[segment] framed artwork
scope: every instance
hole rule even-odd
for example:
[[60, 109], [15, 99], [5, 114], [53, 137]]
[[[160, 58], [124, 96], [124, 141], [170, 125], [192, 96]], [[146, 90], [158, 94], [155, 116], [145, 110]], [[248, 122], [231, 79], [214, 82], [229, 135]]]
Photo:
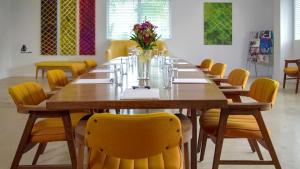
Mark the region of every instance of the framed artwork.
[[41, 55], [57, 55], [57, 1], [49, 0], [41, 0]]
[[80, 0], [80, 34], [79, 51], [80, 55], [95, 55], [95, 9], [95, 5], [96, 1], [94, 0]]
[[232, 45], [232, 3], [206, 2], [208, 3], [204, 3], [204, 44], [207, 45]]
[[60, 0], [60, 54], [63, 55], [76, 55], [77, 53], [77, 0]]

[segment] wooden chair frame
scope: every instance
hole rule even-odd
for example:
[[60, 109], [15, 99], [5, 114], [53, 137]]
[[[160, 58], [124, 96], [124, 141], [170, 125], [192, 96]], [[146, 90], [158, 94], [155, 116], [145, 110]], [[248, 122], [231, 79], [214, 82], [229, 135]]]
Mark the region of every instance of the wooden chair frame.
[[[257, 103], [230, 103], [226, 109], [222, 109], [220, 114], [219, 125], [216, 136], [209, 135], [202, 130], [199, 136], [199, 141], [200, 145], [198, 146], [198, 150], [202, 149], [201, 150], [200, 161], [202, 161], [204, 157], [205, 150], [207, 138], [210, 137], [216, 145], [214, 155], [213, 165], [212, 169], [218, 169], [219, 165], [274, 165], [276, 169], [281, 169], [281, 167], [271, 140], [265, 124], [260, 111], [265, 111], [271, 109], [272, 104], [268, 103]], [[226, 137], [224, 136], [227, 124], [227, 120], [230, 115], [253, 115], [256, 120], [260, 130], [263, 138], [258, 140], [251, 138], [247, 138], [249, 142], [252, 151], [254, 152], [256, 151], [259, 157], [259, 160], [221, 160], [221, 154], [222, 150], [223, 142]], [[224, 94], [227, 96], [237, 95], [240, 96], [248, 96], [248, 91], [236, 90], [223, 90]], [[257, 142], [259, 142], [262, 146], [268, 150], [272, 160], [264, 161]]]
[[300, 59], [296, 59], [290, 60], [291, 59], [287, 60], [286, 58], [285, 63], [285, 68], [288, 68], [288, 65], [291, 63], [295, 63], [297, 65], [298, 69], [298, 73], [293, 75], [284, 73], [283, 85], [283, 89], [285, 89], [286, 81], [287, 80], [296, 79], [296, 86], [295, 93], [298, 93], [299, 82], [300, 78]]
[[[18, 113], [29, 114], [28, 120], [27, 121], [20, 141], [12, 163], [11, 169], [20, 169], [37, 168], [48, 169], [52, 168], [69, 169], [77, 169], [77, 162], [74, 138], [74, 130], [73, 132], [69, 111], [51, 111], [47, 110], [45, 106], [41, 105], [17, 105]], [[21, 159], [24, 153], [25, 153], [34, 147], [35, 143], [30, 142], [30, 138], [32, 130], [37, 119], [42, 118], [57, 118], [61, 117], [63, 121], [65, 131], [65, 135], [68, 146], [69, 151], [72, 165], [65, 165], [67, 164], [59, 165], [36, 165], [39, 157], [44, 151], [48, 142], [40, 143], [32, 163], [32, 165], [19, 165]]]

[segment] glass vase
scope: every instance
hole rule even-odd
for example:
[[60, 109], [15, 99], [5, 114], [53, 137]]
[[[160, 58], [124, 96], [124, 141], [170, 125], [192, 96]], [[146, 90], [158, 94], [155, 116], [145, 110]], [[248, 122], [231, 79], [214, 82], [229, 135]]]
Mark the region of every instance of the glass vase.
[[149, 80], [150, 78], [150, 66], [152, 55], [152, 50], [144, 50], [142, 51], [141, 51], [137, 58], [138, 80]]

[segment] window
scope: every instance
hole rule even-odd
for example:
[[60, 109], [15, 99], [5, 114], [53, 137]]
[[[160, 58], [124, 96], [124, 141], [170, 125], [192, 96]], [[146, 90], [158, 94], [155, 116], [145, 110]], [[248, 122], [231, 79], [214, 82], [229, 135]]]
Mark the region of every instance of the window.
[[295, 40], [300, 40], [300, 0], [295, 0], [294, 5], [295, 5], [294, 12], [294, 20], [295, 18], [294, 26], [295, 32], [294, 36]]
[[134, 24], [143, 22], [146, 19], [156, 26], [158, 26], [157, 31], [158, 35], [161, 35], [161, 38], [166, 39], [170, 39], [170, 15], [169, 0], [107, 0], [107, 39], [129, 39], [130, 35], [131, 35]]

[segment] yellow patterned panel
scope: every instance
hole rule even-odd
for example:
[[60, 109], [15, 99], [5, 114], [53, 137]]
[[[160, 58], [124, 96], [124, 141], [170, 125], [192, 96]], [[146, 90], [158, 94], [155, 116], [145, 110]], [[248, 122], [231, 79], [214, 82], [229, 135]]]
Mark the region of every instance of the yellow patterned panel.
[[76, 17], [77, 5], [77, 0], [60, 0], [60, 54], [63, 55], [76, 55], [77, 53], [77, 26], [76, 22], [77, 16]]

